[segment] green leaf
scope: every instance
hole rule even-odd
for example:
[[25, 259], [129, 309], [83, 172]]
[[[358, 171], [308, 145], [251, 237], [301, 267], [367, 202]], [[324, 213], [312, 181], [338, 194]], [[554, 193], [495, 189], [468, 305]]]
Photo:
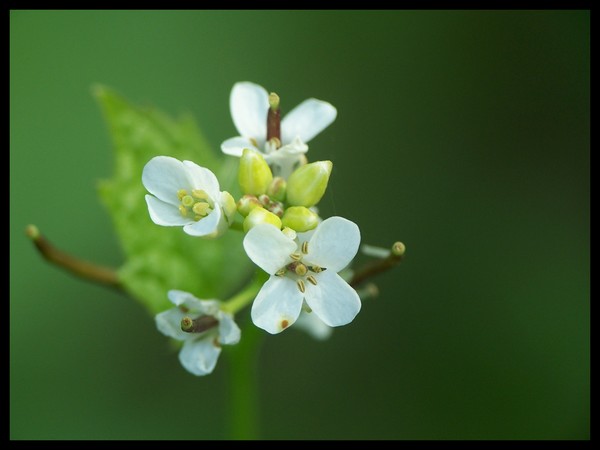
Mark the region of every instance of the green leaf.
[[141, 182], [142, 168], [152, 157], [160, 155], [171, 156], [181, 160], [190, 160], [215, 172], [221, 184], [221, 189], [230, 191], [234, 197], [240, 196], [234, 181], [236, 175], [235, 160], [213, 152], [200, 133], [193, 119], [188, 114], [175, 121], [154, 108], [144, 108], [132, 105], [107, 87], [95, 86], [94, 93], [102, 109], [114, 143], [115, 159], [114, 173], [111, 179], [101, 181], [99, 185], [100, 197], [112, 217], [126, 259], [119, 271], [120, 278], [129, 294], [146, 306], [153, 315], [172, 306], [167, 299], [167, 291], [171, 289], [185, 290], [203, 299], [213, 298], [224, 299], [249, 275], [250, 263], [242, 248], [242, 233], [231, 230], [218, 239], [210, 240], [199, 239], [185, 234], [181, 227], [162, 227], [155, 224], [150, 219], [144, 197], [147, 192]]

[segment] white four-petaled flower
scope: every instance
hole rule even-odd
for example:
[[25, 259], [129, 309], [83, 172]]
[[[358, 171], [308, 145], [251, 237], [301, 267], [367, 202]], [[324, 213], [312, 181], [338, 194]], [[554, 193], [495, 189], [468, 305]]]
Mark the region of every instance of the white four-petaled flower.
[[240, 157], [244, 148], [253, 148], [262, 152], [267, 163], [273, 167], [274, 175], [288, 178], [297, 163], [308, 149], [306, 143], [328, 126], [335, 120], [337, 113], [336, 108], [326, 102], [312, 98], [305, 100], [286, 115], [281, 122], [281, 147], [277, 148], [271, 143], [267, 141], [267, 115], [269, 108], [269, 94], [262, 86], [249, 82], [237, 82], [232, 89], [230, 97], [230, 110], [235, 127], [241, 136], [228, 139], [221, 144], [221, 149], [225, 154]]
[[[183, 291], [172, 290], [168, 292], [168, 298], [176, 307], [160, 313], [155, 318], [156, 324], [159, 331], [168, 336], [184, 342], [183, 346], [179, 353], [179, 359], [184, 368], [195, 375], [206, 375], [212, 373], [221, 350], [221, 344], [231, 345], [239, 343], [241, 333], [239, 328], [230, 314], [226, 313], [219, 308], [219, 302], [215, 300], [199, 300], [191, 294]], [[182, 330], [181, 325], [182, 321], [186, 316], [194, 320], [203, 320], [205, 330], [198, 332], [186, 332]]]
[[227, 230], [231, 219], [236, 210], [235, 201], [227, 191], [221, 192], [218, 181], [213, 172], [190, 161], [180, 161], [174, 158], [165, 156], [158, 156], [151, 159], [144, 167], [142, 175], [142, 181], [145, 187], [152, 195], [145, 196], [151, 218], [155, 224], [166, 226], [182, 226], [186, 233], [193, 236], [212, 238], [217, 237]]
[[356, 254], [360, 243], [360, 231], [355, 223], [340, 217], [332, 217], [325, 220], [313, 231], [306, 233], [298, 233], [294, 240], [272, 224], [259, 224], [252, 228], [244, 238], [244, 248], [252, 261], [272, 276], [263, 286], [254, 301], [251, 312], [254, 324], [272, 334], [278, 333], [293, 324], [297, 319], [305, 303], [307, 308], [327, 325], [332, 327], [344, 325], [352, 321], [361, 308], [360, 298], [355, 290], [339, 276], [338, 272], [348, 265]]

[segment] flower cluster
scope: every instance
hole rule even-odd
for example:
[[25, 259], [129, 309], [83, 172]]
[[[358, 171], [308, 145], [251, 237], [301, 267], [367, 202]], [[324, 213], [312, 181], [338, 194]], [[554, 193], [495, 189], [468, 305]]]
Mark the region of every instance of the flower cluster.
[[166, 156], [156, 156], [147, 163], [143, 171], [142, 182], [149, 193], [146, 198], [151, 221], [162, 226], [181, 226], [187, 235], [209, 239], [217, 238], [230, 229], [244, 232], [243, 247], [248, 257], [270, 277], [264, 284], [249, 294], [247, 302], [234, 301], [200, 300], [190, 293], [173, 290], [167, 296], [176, 307], [155, 316], [158, 329], [166, 335], [184, 342], [179, 357], [183, 366], [196, 376], [213, 372], [222, 345], [237, 344], [241, 332], [232, 317], [252, 300], [251, 317], [254, 324], [271, 334], [279, 333], [295, 324], [318, 338], [326, 338], [334, 327], [350, 323], [362, 308], [359, 295], [338, 273], [349, 265], [360, 247], [360, 231], [356, 224], [342, 217], [321, 218], [316, 207], [326, 191], [333, 168], [331, 160], [308, 162], [306, 155], [309, 141], [336, 119], [337, 111], [331, 104], [313, 98], [304, 101], [281, 119], [280, 97], [249, 81], [234, 84], [230, 99], [231, 114], [239, 135], [224, 141], [220, 147], [226, 155], [239, 157], [238, 181], [243, 195], [236, 201], [228, 191], [222, 191], [214, 172], [191, 161], [182, 161]]

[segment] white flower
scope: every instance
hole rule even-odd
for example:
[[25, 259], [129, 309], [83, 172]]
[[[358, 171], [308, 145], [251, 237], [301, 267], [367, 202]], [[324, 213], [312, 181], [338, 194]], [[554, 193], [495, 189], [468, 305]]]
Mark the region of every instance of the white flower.
[[281, 147], [276, 149], [274, 145], [267, 141], [267, 114], [269, 109], [268, 92], [259, 85], [249, 82], [238, 82], [233, 87], [230, 97], [230, 109], [234, 124], [241, 136], [228, 139], [221, 144], [221, 149], [225, 154], [240, 157], [244, 148], [253, 148], [262, 152], [268, 164], [273, 167], [274, 175], [287, 178], [296, 164], [308, 149], [307, 143], [335, 120], [337, 113], [336, 108], [326, 102], [311, 98], [304, 101], [288, 113], [281, 122]]
[[322, 222], [315, 230], [307, 233], [298, 233], [294, 238], [293, 234], [286, 234], [270, 224], [260, 224], [251, 229], [244, 238], [244, 248], [252, 261], [272, 276], [264, 284], [253, 303], [251, 314], [254, 324], [272, 334], [280, 332], [294, 323], [300, 314], [303, 304], [328, 326], [332, 327], [344, 325], [352, 321], [361, 308], [360, 298], [355, 290], [340, 277], [337, 273], [350, 263], [357, 252], [360, 241], [360, 233], [357, 225], [346, 219], [339, 217], [331, 217]]
[[[168, 336], [184, 342], [183, 346], [179, 354], [179, 359], [184, 368], [195, 375], [206, 375], [212, 373], [221, 350], [221, 344], [231, 345], [239, 343], [241, 334], [240, 330], [230, 314], [223, 312], [219, 307], [219, 302], [215, 300], [199, 300], [191, 294], [183, 291], [172, 290], [168, 292], [168, 298], [176, 307], [160, 313], [155, 318], [156, 324], [159, 331]], [[195, 331], [188, 332], [182, 331], [182, 322], [184, 318], [192, 319]]]
[[217, 178], [211, 171], [190, 161], [180, 161], [174, 158], [165, 156], [158, 156], [153, 158], [145, 165], [142, 175], [142, 182], [145, 187], [152, 195], [145, 196], [151, 218], [154, 223], [164, 226], [183, 226], [184, 231], [189, 235], [210, 238], [218, 236], [227, 230], [231, 218], [235, 212], [235, 202], [228, 192], [221, 192]]

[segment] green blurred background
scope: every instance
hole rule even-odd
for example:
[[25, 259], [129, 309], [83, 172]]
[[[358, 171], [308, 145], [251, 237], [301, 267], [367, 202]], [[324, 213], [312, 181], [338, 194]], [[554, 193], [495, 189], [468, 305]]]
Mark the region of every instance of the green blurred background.
[[236, 133], [229, 114], [228, 96], [235, 81], [251, 80], [279, 93], [287, 110], [309, 96], [327, 100], [338, 108], [338, 120], [311, 143], [310, 158], [335, 161], [329, 191], [321, 205], [324, 215], [341, 215], [359, 223], [365, 243], [386, 246], [399, 239], [407, 243], [407, 256], [401, 266], [376, 278], [382, 295], [368, 302], [352, 325], [337, 329], [330, 340], [322, 344], [295, 330], [266, 338], [259, 359], [261, 436], [265, 438], [470, 439], [589, 439], [590, 381], [589, 167], [590, 149], [590, 11], [303, 11], [41, 11], [10, 11], [10, 431], [12, 439], [163, 439], [228, 438], [229, 363], [222, 357], [213, 376], [198, 378], [187, 374], [143, 307], [109, 290], [78, 280], [43, 262], [24, 235], [24, 226], [33, 222], [58, 245], [82, 257], [115, 267], [123, 260], [109, 217], [96, 196], [96, 182], [112, 174], [112, 143], [90, 88], [95, 82], [110, 86], [134, 103], [154, 105], [173, 115], [192, 112], [213, 148]]

